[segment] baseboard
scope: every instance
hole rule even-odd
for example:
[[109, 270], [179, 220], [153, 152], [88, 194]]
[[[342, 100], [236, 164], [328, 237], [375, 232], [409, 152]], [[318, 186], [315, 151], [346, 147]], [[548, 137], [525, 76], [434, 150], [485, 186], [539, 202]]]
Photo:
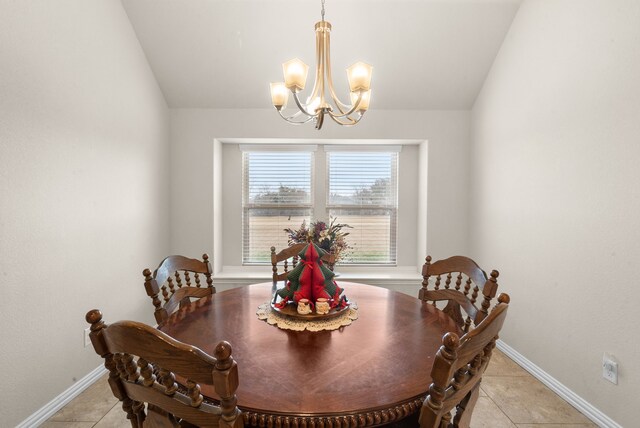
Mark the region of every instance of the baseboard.
[[497, 348], [549, 388], [587, 417], [601, 428], [621, 428], [623, 427], [584, 399], [572, 391], [566, 386], [554, 378], [514, 349], [499, 339], [496, 344]]
[[95, 369], [85, 376], [76, 382], [66, 390], [49, 402], [22, 422], [15, 427], [17, 428], [26, 428], [37, 427], [43, 423], [57, 412], [96, 381], [108, 371], [102, 366]]

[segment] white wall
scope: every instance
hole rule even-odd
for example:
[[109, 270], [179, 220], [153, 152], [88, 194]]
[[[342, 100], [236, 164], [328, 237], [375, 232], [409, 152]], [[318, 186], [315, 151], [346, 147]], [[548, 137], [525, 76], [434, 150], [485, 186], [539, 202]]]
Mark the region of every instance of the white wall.
[[0, 425], [13, 427], [103, 362], [90, 347], [83, 348], [84, 313], [96, 306], [104, 311], [106, 321], [127, 318], [152, 322], [152, 307], [143, 290], [142, 268], [155, 265], [169, 250], [168, 110], [120, 2], [113, 0], [2, 1], [0, 17], [0, 313], [2, 385], [0, 392]]
[[[370, 111], [360, 124], [352, 128], [340, 127], [330, 122], [325, 124], [321, 131], [317, 131], [311, 126], [293, 126], [283, 121], [274, 110], [223, 110], [171, 109], [172, 210], [171, 214], [172, 252], [196, 256], [213, 250], [213, 142], [214, 138], [390, 139], [427, 139], [429, 155], [428, 174], [427, 249], [435, 257], [444, 257], [455, 254], [464, 254], [467, 250], [468, 171], [469, 111]], [[238, 186], [238, 183], [222, 183], [223, 186]], [[242, 215], [238, 206], [236, 215]], [[418, 185], [409, 181], [408, 186]]]
[[[512, 296], [512, 306], [502, 337], [504, 341], [624, 427], [638, 426], [640, 338], [637, 322], [640, 208], [640, 3], [636, 0], [539, 0], [523, 2], [472, 111], [471, 253], [484, 267], [500, 269], [500, 286]], [[602, 380], [602, 357], [604, 351], [614, 354], [619, 362], [620, 380], [617, 386]]]

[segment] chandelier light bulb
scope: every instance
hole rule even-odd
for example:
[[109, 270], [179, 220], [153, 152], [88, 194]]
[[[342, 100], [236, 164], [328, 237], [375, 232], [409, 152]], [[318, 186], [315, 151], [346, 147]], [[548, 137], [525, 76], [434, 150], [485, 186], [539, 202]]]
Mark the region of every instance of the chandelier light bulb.
[[367, 92], [370, 88], [372, 66], [363, 62], [358, 62], [347, 69], [347, 71], [350, 89], [353, 92], [362, 90]]
[[309, 98], [307, 102], [307, 110], [310, 112], [316, 112], [319, 107], [320, 107], [321, 103], [321, 98], [319, 97], [312, 98], [314, 99]]
[[[357, 111], [364, 112], [368, 110], [371, 94], [371, 90], [364, 92], [363, 90], [361, 100], [357, 107]], [[350, 97], [352, 105], [356, 105], [360, 92], [351, 92]]]
[[284, 83], [282, 82], [278, 82], [276, 83], [271, 83], [270, 86], [271, 90], [272, 104], [278, 109], [285, 108], [287, 104], [289, 92]]
[[304, 62], [297, 58], [283, 63], [283, 71], [286, 89], [299, 91], [304, 89], [306, 82], [309, 67]]

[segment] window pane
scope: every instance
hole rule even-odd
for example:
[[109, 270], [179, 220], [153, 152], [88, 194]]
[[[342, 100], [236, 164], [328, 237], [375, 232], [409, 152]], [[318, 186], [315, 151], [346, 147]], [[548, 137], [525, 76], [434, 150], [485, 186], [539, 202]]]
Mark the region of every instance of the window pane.
[[349, 245], [353, 247], [350, 255], [344, 259], [344, 263], [361, 264], [396, 264], [396, 237], [397, 189], [397, 152], [345, 152], [341, 151], [327, 153], [328, 176], [327, 209], [329, 216], [337, 217], [338, 222], [350, 225], [353, 229], [348, 229], [349, 235], [346, 239]]
[[362, 264], [396, 264], [396, 211], [392, 209], [349, 208], [329, 209], [329, 215], [337, 218], [340, 223], [345, 223], [353, 227], [345, 230], [350, 234], [345, 238], [352, 248], [349, 255], [344, 259], [343, 263]]
[[311, 186], [312, 174], [311, 162], [313, 154], [309, 152], [244, 152], [244, 204], [270, 205], [274, 204], [283, 205], [310, 205], [312, 200]]
[[311, 217], [311, 209], [298, 209], [246, 208], [244, 214], [244, 220], [245, 230], [243, 246], [243, 263], [270, 263], [270, 250], [271, 246], [275, 246], [277, 252], [289, 246], [287, 240], [287, 235], [284, 231], [285, 228], [299, 228], [304, 220], [309, 224]]
[[298, 228], [303, 220], [311, 221], [313, 199], [312, 188], [313, 166], [312, 168], [313, 152], [243, 152], [243, 263], [270, 263], [270, 247], [274, 246], [279, 250], [288, 246], [285, 228]]
[[328, 206], [338, 205], [396, 206], [396, 153], [381, 153], [373, 152], [369, 153], [349, 152], [329, 152], [328, 157], [328, 180], [329, 184], [328, 197]]

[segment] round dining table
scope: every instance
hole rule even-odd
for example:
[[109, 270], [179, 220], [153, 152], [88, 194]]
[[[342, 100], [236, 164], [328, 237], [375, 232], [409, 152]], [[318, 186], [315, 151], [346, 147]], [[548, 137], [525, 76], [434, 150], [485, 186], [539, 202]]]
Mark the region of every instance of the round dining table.
[[[237, 403], [242, 412], [246, 426], [286, 428], [334, 428], [376, 426], [398, 420], [419, 411], [431, 382], [430, 375], [435, 355], [441, 344], [442, 336], [448, 332], [461, 332], [451, 318], [433, 306], [409, 295], [370, 285], [345, 282], [338, 282], [349, 301], [357, 303], [357, 317], [351, 324], [332, 331], [297, 331], [281, 329], [257, 317], [257, 307], [272, 300], [272, 282], [236, 288], [216, 293], [209, 297], [193, 302], [174, 313], [158, 328], [176, 339], [194, 345], [213, 356], [215, 345], [222, 340], [230, 341], [239, 372]], [[215, 402], [218, 398], [211, 385], [202, 385], [202, 394]]]

